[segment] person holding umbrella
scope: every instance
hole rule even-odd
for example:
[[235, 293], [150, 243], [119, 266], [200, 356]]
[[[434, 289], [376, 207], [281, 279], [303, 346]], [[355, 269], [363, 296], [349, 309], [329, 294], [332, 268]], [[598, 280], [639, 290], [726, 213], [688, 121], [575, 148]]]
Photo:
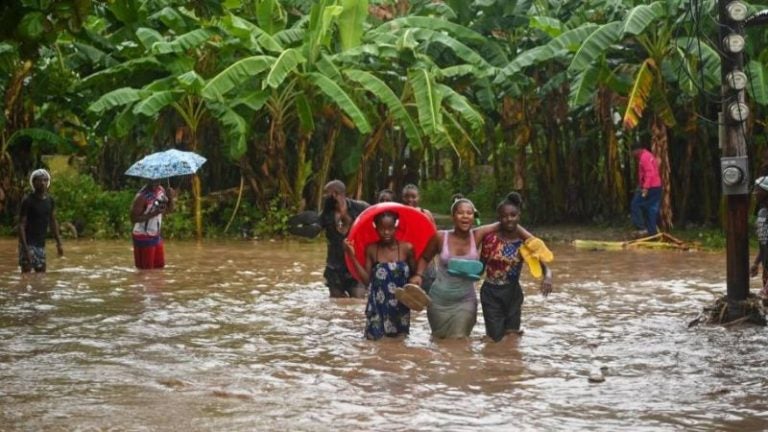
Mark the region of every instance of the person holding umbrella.
[[178, 176], [194, 174], [207, 159], [194, 153], [171, 149], [161, 152], [150, 154], [132, 165], [124, 174], [147, 179], [148, 183], [138, 191], [134, 199], [131, 208], [130, 217], [134, 227], [132, 232], [135, 264], [138, 269], [151, 269], [165, 267], [164, 248], [161, 234], [162, 216], [168, 212], [173, 211], [176, 192], [169, 186], [167, 193], [160, 183], [160, 179]]
[[161, 268], [165, 266], [163, 241], [161, 235], [162, 216], [173, 210], [176, 193], [170, 186], [167, 193], [158, 179], [153, 179], [140, 189], [133, 200], [130, 217], [134, 226], [132, 232], [135, 267], [142, 269], [150, 269]]

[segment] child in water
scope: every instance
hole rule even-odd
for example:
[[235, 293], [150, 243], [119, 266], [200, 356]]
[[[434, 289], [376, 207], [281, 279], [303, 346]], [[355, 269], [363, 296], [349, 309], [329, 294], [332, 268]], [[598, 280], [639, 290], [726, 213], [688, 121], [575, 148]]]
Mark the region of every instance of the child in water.
[[409, 280], [411, 269], [415, 269], [414, 251], [411, 243], [397, 240], [395, 234], [398, 224], [398, 214], [386, 211], [374, 216], [374, 226], [379, 236], [379, 241], [368, 245], [365, 251], [365, 265], [361, 264], [356, 257], [354, 246], [351, 242], [345, 240], [345, 251], [352, 261], [362, 282], [370, 287], [366, 308], [366, 324], [365, 335], [367, 339], [378, 340], [384, 336], [395, 337], [408, 334], [410, 326], [410, 310], [395, 298], [395, 288], [404, 286]]

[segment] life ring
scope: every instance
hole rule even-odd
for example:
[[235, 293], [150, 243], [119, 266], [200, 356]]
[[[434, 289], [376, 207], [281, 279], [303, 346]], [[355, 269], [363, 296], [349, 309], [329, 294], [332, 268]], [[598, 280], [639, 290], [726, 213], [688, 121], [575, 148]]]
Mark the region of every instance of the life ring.
[[[353, 223], [348, 234], [347, 239], [353, 243], [356, 257], [363, 266], [366, 260], [365, 250], [368, 245], [379, 241], [379, 237], [374, 225], [374, 217], [383, 212], [390, 211], [398, 214], [398, 224], [395, 234], [397, 240], [410, 242], [413, 246], [415, 262], [420, 258], [431, 238], [436, 235], [436, 227], [430, 218], [419, 209], [397, 203], [387, 202], [370, 206], [359, 215]], [[351, 258], [347, 254], [345, 258], [347, 267], [350, 273], [355, 279], [360, 280]]]

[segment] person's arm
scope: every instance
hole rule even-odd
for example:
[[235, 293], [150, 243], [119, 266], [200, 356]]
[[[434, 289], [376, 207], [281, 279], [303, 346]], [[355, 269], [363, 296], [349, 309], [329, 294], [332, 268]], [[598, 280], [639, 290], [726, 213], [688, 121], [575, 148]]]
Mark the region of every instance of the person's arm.
[[410, 270], [411, 269], [417, 269], [417, 265], [415, 260], [413, 246], [411, 243], [406, 243], [405, 246], [405, 252], [406, 262]]
[[639, 173], [639, 182], [641, 189], [641, 195], [646, 198], [650, 186], [651, 174], [654, 167], [651, 165], [655, 163], [654, 157], [648, 153], [646, 153], [640, 158], [639, 165], [640, 166]]
[[494, 222], [494, 223], [483, 225], [476, 228], [472, 229], [472, 233], [475, 237], [476, 244], [482, 243], [483, 238], [490, 233], [498, 230], [500, 226], [499, 222]]
[[424, 251], [415, 266], [415, 271], [409, 280], [410, 283], [414, 283], [421, 286], [423, 279], [423, 273], [434, 258], [438, 254], [441, 252], [443, 241], [443, 232], [437, 232], [429, 241], [426, 246]]
[[366, 248], [366, 266], [363, 266], [359, 261], [355, 252], [354, 243], [346, 239], [343, 242], [345, 254], [350, 258], [361, 281], [364, 285], [368, 285], [370, 280], [369, 274], [370, 272], [369, 257], [368, 248]]
[[145, 222], [158, 215], [162, 213], [162, 209], [156, 209], [148, 213], [144, 214], [145, 205], [142, 198], [141, 193], [137, 193], [132, 204], [131, 215], [131, 219], [130, 217], [132, 223]]
[[56, 243], [58, 256], [60, 257], [64, 255], [64, 253], [61, 239], [59, 227], [56, 216], [55, 209], [55, 205], [52, 205], [51, 213], [50, 218], [50, 222], [53, 233]]
[[540, 291], [543, 296], [546, 297], [552, 292], [552, 271], [548, 266], [543, 263], [541, 263], [542, 268], [544, 276], [540, 287]]
[[28, 262], [33, 263], [33, 258], [32, 254], [28, 246], [26, 236], [26, 228], [28, 221], [27, 215], [28, 211], [28, 202], [25, 198], [22, 202], [19, 219], [19, 240], [24, 252], [27, 256]]

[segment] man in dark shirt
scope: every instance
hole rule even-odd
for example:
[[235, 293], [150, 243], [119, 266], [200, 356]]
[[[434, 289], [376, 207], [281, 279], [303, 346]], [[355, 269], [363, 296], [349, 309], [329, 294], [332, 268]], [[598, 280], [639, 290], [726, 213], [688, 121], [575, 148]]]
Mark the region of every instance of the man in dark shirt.
[[28, 273], [34, 268], [35, 272], [46, 272], [45, 240], [50, 223], [57, 245], [58, 256], [63, 256], [63, 250], [57, 221], [55, 215], [55, 202], [47, 193], [51, 178], [50, 174], [46, 170], [38, 169], [31, 174], [30, 183], [34, 191], [22, 200], [19, 221], [19, 263], [22, 273]]
[[366, 288], [352, 277], [346, 266], [343, 243], [352, 224], [359, 214], [369, 206], [366, 202], [354, 200], [346, 197], [346, 186], [339, 180], [334, 180], [325, 185], [324, 192], [323, 208], [320, 217], [320, 223], [325, 232], [327, 240], [327, 257], [324, 275], [331, 297], [348, 297], [363, 298], [366, 294]]

